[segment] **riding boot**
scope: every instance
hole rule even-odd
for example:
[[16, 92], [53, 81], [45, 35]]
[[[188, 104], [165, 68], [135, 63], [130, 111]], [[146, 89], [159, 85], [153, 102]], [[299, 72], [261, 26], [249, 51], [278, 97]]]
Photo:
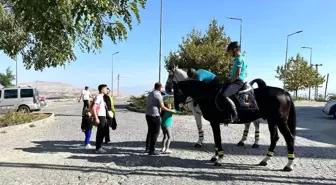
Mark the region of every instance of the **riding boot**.
[[231, 104], [232, 112], [231, 118], [230, 121], [233, 122], [238, 120], [238, 116], [235, 104], [231, 99], [232, 98], [226, 97], [226, 100]]

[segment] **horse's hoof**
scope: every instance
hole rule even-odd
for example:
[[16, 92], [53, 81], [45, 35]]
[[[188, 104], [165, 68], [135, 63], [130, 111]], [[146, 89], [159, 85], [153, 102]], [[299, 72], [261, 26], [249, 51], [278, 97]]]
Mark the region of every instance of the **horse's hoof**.
[[291, 172], [293, 169], [291, 167], [285, 166], [283, 169], [283, 171], [287, 172]]
[[239, 146], [244, 146], [244, 143], [242, 142], [240, 142], [236, 145]]
[[216, 157], [212, 157], [210, 161], [213, 162], [217, 161], [217, 158]]
[[214, 166], [221, 166], [223, 164], [216, 162], [215, 161]]
[[253, 143], [252, 148], [259, 148], [259, 145], [258, 144], [254, 144]]
[[261, 161], [259, 164], [259, 166], [267, 166], [267, 162]]
[[195, 148], [202, 148], [202, 145], [197, 143], [195, 144]]

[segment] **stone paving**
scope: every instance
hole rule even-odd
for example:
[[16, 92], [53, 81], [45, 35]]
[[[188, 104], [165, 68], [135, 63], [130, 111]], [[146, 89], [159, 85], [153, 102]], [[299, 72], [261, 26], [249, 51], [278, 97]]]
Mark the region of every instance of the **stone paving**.
[[[206, 147], [202, 149], [194, 149], [194, 143], [197, 139], [197, 131], [194, 119], [190, 116], [175, 116], [173, 124], [173, 140], [171, 144], [173, 153], [169, 155], [149, 156], [143, 153], [147, 127], [144, 115], [140, 113], [128, 112], [122, 105], [117, 105], [117, 113], [118, 127], [116, 131], [111, 131], [112, 145], [106, 146], [108, 154], [97, 154], [92, 150], [84, 150], [82, 147], [84, 136], [80, 129], [80, 112], [82, 105], [75, 102], [50, 103], [43, 111], [56, 113], [56, 120], [41, 126], [17, 131], [13, 133], [0, 134], [0, 184], [9, 185], [29, 184], [33, 185], [42, 184], [117, 184], [128, 185], [153, 184], [157, 185], [162, 184], [230, 184], [312, 184], [316, 185], [329, 184], [336, 184], [336, 120], [328, 118], [316, 107], [297, 107], [298, 117], [298, 128], [296, 140], [296, 158], [294, 171], [288, 173], [280, 171], [287, 163], [287, 154], [285, 144], [282, 135], [276, 150], [276, 156], [272, 159], [267, 167], [256, 166], [263, 158], [267, 150], [269, 142], [269, 135], [266, 124], [261, 125], [260, 149], [252, 149], [254, 127], [251, 125], [249, 139], [244, 148], [235, 146], [242, 136], [243, 125], [229, 125], [229, 127], [222, 127], [222, 138], [225, 155], [225, 160], [222, 167], [214, 167], [209, 161], [213, 153], [213, 142], [212, 133], [209, 123], [204, 120], [205, 138]], [[95, 140], [95, 129], [91, 140], [93, 145]], [[117, 100], [117, 103], [121, 104], [124, 100]], [[163, 139], [161, 134], [159, 140]]]

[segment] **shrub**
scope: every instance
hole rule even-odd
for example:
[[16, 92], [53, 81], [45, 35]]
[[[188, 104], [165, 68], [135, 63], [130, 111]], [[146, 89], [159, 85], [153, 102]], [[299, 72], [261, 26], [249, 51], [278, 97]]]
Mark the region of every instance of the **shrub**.
[[0, 117], [0, 127], [4, 127], [8, 126], [15, 125], [32, 122], [35, 121], [46, 118], [50, 115], [44, 114], [34, 114], [36, 113], [29, 114], [25, 113], [18, 111], [20, 112], [13, 111], [11, 111], [5, 114]]
[[332, 93], [328, 94], [326, 99], [329, 100], [336, 100], [336, 93]]

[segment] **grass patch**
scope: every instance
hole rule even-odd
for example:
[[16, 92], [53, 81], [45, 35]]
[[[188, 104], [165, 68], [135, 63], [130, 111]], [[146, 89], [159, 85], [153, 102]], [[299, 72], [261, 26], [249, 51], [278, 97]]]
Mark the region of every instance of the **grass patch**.
[[50, 116], [49, 114], [38, 114], [34, 113], [32, 114], [28, 114], [21, 112], [11, 111], [3, 115], [1, 115], [0, 120], [0, 128], [9, 126], [22, 124], [40, 120], [46, 118]]

